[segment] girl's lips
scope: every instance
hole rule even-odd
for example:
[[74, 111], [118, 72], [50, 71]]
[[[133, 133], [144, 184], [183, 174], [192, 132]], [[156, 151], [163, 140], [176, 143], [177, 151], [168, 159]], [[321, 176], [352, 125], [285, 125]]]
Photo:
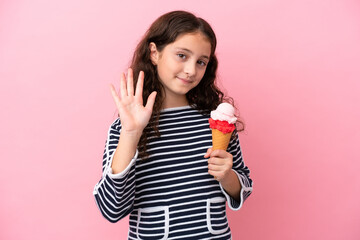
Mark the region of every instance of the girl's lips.
[[179, 80], [186, 84], [188, 84], [192, 83], [192, 81], [188, 79], [184, 78], [177, 77]]

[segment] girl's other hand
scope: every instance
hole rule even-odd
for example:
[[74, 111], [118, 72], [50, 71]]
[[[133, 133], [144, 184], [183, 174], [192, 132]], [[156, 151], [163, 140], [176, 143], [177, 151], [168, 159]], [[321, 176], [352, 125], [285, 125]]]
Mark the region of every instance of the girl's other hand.
[[220, 182], [222, 182], [229, 174], [232, 168], [233, 164], [233, 158], [232, 154], [229, 153], [224, 150], [212, 150], [212, 148], [209, 148], [204, 156], [204, 158], [209, 158], [208, 161], [208, 173], [215, 177], [214, 178]]
[[111, 93], [119, 113], [122, 126], [122, 131], [126, 131], [126, 133], [131, 134], [141, 135], [143, 130], [149, 122], [152, 112], [156, 96], [156, 92], [152, 92], [148, 97], [146, 106], [143, 106], [143, 97], [142, 99], [144, 76], [144, 72], [140, 71], [137, 82], [136, 87], [135, 94], [134, 91], [133, 72], [131, 68], [129, 68], [127, 74], [127, 78], [123, 72], [120, 80], [120, 97], [117, 93], [113, 85], [110, 84]]

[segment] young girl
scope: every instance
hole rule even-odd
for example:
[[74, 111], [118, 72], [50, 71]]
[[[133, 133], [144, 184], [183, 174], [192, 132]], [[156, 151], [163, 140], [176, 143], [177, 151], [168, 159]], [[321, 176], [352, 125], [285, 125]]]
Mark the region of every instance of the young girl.
[[129, 214], [129, 226], [128, 239], [231, 239], [231, 234], [226, 215], [226, 201], [231, 210], [239, 210], [252, 191], [252, 181], [249, 177], [249, 170], [244, 164], [237, 134], [234, 133], [227, 150], [212, 150], [212, 137], [208, 122], [210, 111], [214, 110], [224, 99], [224, 95], [214, 84], [218, 62], [215, 55], [216, 37], [210, 25], [204, 20], [184, 11], [174, 11], [159, 17], [151, 26], [136, 48], [131, 65], [126, 75], [121, 75], [119, 96], [111, 84], [111, 92], [120, 115], [109, 128], [103, 159], [103, 174], [101, 179], [96, 185], [94, 191], [96, 202], [103, 216], [111, 222], [116, 222]]

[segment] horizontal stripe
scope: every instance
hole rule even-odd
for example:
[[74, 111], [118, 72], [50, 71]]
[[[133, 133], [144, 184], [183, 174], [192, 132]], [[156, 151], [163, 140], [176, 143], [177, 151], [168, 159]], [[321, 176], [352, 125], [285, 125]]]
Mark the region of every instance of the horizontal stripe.
[[[161, 111], [158, 128], [161, 136], [157, 137], [153, 136], [149, 137], [147, 146], [149, 158], [145, 160], [138, 158], [133, 161], [133, 165], [123, 172], [118, 174], [113, 178], [108, 175], [111, 164], [111, 158], [118, 145], [121, 129], [121, 123], [119, 117], [111, 124], [105, 146], [102, 164], [103, 176], [99, 182], [95, 185], [94, 192], [96, 204], [105, 218], [112, 222], [118, 221], [129, 214], [129, 239], [137, 239], [141, 237], [156, 239], [160, 239], [165, 236], [169, 239], [232, 239], [226, 216], [226, 200], [231, 209], [238, 210], [250, 195], [252, 191], [252, 181], [249, 176], [250, 172], [243, 160], [239, 140], [237, 136], [231, 140], [227, 151], [233, 155], [233, 169], [237, 174], [242, 185], [241, 202], [237, 202], [223, 190], [221, 186], [208, 172], [208, 163], [204, 156], [208, 148], [212, 147], [212, 136], [208, 121], [209, 115], [203, 115], [191, 107], [182, 107]], [[208, 199], [218, 199], [213, 201], [207, 206]]]

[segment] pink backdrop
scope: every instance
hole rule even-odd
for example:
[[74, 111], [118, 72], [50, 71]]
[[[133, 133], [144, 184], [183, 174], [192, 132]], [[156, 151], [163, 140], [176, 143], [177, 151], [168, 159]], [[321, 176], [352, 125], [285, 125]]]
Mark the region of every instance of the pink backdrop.
[[112, 225], [100, 215], [92, 195], [93, 186], [100, 178], [103, 149], [108, 128], [115, 116], [115, 107], [108, 88], [109, 83], [118, 84], [120, 74], [126, 67], [137, 41], [155, 18], [168, 11], [178, 9], [190, 10], [208, 20], [216, 31], [219, 43], [217, 51], [220, 63], [219, 70], [221, 84], [236, 101], [248, 128], [240, 137], [246, 163], [251, 168], [255, 191], [239, 212], [229, 212], [234, 239], [360, 239], [360, 173], [359, 153], [360, 133], [359, 129], [360, 115], [360, 2], [355, 0], [324, 1], [284, 0], [224, 1], [106, 1], [84, 0], [49, 1], [1, 0], [0, 5], [0, 98], [1, 110], [0, 227], [0, 239], [125, 239], [127, 234], [127, 219]]

